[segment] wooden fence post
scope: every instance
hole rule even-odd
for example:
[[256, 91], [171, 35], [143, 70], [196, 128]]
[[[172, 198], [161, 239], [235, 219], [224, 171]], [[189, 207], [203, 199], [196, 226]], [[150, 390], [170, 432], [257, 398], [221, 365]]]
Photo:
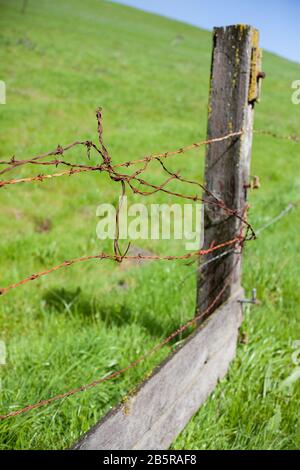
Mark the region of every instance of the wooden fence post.
[[[209, 312], [219, 308], [203, 322], [185, 342], [161, 364], [152, 373], [124, 403], [114, 408], [74, 445], [74, 449], [102, 449], [106, 450], [145, 449], [167, 449], [176, 437], [214, 389], [219, 379], [224, 377], [235, 354], [239, 327], [241, 320], [241, 306], [238, 301], [243, 293], [240, 283], [240, 259], [233, 254], [205, 265], [202, 269], [199, 285], [197, 307], [202, 313], [216, 298], [220, 299]], [[246, 187], [248, 183], [251, 148], [254, 102], [258, 99], [259, 88], [260, 56], [258, 46], [258, 32], [250, 26], [239, 25], [215, 29], [209, 104], [208, 137], [213, 138], [244, 130], [242, 136], [211, 144], [207, 150], [205, 175], [207, 188], [230, 208], [242, 212], [246, 202]], [[234, 215], [230, 216], [223, 210], [206, 202], [204, 244], [207, 249], [213, 241], [218, 244], [235, 238], [240, 229], [241, 221]], [[222, 287], [232, 271], [233, 275], [229, 286], [220, 297]], [[211, 260], [214, 254], [205, 256], [204, 262]]]
[[[261, 57], [260, 50], [258, 46], [259, 36], [258, 31], [250, 26], [242, 25], [214, 28], [208, 115], [208, 139], [234, 132], [244, 131], [241, 136], [208, 145], [206, 154], [205, 175], [205, 187], [230, 208], [238, 211], [242, 217], [245, 210], [251, 153], [254, 104], [259, 98]], [[223, 294], [214, 306], [216, 308], [229, 298], [236, 291], [240, 288], [241, 257], [229, 247], [218, 250], [217, 254], [222, 256], [214, 261], [206, 263], [216, 256], [215, 252], [202, 257], [198, 272], [197, 307], [197, 314], [204, 312], [216, 296], [227, 278], [232, 273], [231, 279]], [[240, 230], [242, 222], [235, 216], [231, 216], [221, 208], [205, 202], [204, 207], [204, 248], [208, 248], [213, 244], [218, 244], [234, 238]], [[204, 197], [207, 201], [214, 200], [213, 196], [207, 196], [205, 192]]]

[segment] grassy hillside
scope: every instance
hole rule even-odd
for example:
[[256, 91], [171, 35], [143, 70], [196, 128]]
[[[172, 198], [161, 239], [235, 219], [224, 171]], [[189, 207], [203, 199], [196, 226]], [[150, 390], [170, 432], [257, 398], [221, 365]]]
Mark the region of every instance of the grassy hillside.
[[[7, 104], [0, 107], [1, 132], [0, 158], [24, 158], [79, 139], [97, 139], [94, 109], [103, 106], [105, 140], [115, 162], [124, 161], [157, 151], [171, 150], [205, 137], [211, 46], [211, 34], [197, 28], [100, 0], [29, 0], [26, 12], [21, 14], [21, 0], [0, 0], [0, 48], [1, 77], [7, 85]], [[101, 377], [128, 364], [193, 315], [195, 296], [195, 266], [181, 263], [154, 263], [122, 268], [108, 261], [92, 261], [63, 270], [15, 290], [0, 299], [0, 339], [6, 342], [8, 363], [0, 368], [2, 383], [0, 415]], [[174, 443], [174, 448], [197, 449], [300, 448], [299, 406], [299, 379], [288, 388], [281, 385], [296, 367], [293, 345], [300, 337], [300, 254], [298, 205], [290, 214], [262, 233], [258, 240], [247, 245], [244, 266], [244, 285], [247, 293], [256, 286], [261, 307], [248, 309], [242, 329], [243, 339], [229, 373], [205, 405]], [[1, 188], [0, 286], [4, 286], [66, 259], [113, 249], [110, 242], [102, 242], [96, 238], [96, 208], [102, 202], [116, 202], [121, 189], [104, 175], [85, 174], [38, 183]], [[52, 405], [0, 423], [1, 449], [48, 448], [67, 448], [141, 380], [177, 343], [173, 343], [122, 377]], [[299, 143], [255, 135], [251, 173], [260, 176], [262, 188], [251, 195], [250, 219], [256, 228], [265, 224], [299, 196]], [[291, 82], [300, 78], [300, 66], [265, 52], [264, 67], [267, 77], [263, 85], [263, 99], [256, 111], [256, 128], [287, 134], [299, 134], [300, 107], [291, 103]], [[203, 168], [203, 149], [172, 159], [171, 169], [179, 169], [184, 176], [201, 180]], [[180, 241], [149, 242], [138, 243], [157, 254], [180, 254], [184, 248]], [[83, 150], [75, 149], [71, 155], [72, 161], [82, 162], [86, 157]], [[33, 167], [14, 171], [14, 177], [39, 173]], [[149, 175], [155, 183], [161, 181], [160, 170], [154, 164]], [[146, 202], [167, 202], [171, 199], [159, 193]]]

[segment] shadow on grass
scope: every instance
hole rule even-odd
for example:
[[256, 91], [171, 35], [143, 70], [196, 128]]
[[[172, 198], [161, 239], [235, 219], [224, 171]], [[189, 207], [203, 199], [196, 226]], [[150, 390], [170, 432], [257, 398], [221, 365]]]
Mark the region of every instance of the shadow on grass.
[[[174, 319], [163, 317], [160, 319], [142, 310], [138, 312], [123, 301], [117, 303], [112, 297], [111, 302], [106, 300], [102, 301], [98, 298], [91, 298], [78, 287], [76, 290], [68, 290], [64, 288], [54, 288], [48, 291], [42, 296], [47, 308], [53, 313], [55, 312], [63, 315], [67, 315], [80, 317], [87, 321], [97, 319], [103, 321], [107, 327], [115, 326], [121, 328], [127, 325], [131, 325], [135, 324], [144, 328], [151, 336], [158, 337], [165, 337], [181, 325]], [[188, 336], [188, 332], [184, 332], [181, 336], [182, 339]], [[178, 341], [177, 336], [171, 343]]]

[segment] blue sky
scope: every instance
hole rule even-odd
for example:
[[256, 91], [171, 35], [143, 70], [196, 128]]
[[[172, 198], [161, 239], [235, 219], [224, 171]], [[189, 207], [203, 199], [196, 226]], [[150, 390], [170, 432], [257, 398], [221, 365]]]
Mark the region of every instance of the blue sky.
[[248, 1], [238, 0], [117, 0], [117, 3], [121, 3], [166, 16], [186, 22], [209, 30], [216, 26], [222, 26], [231, 24], [242, 23], [250, 24], [256, 27], [260, 30], [262, 47], [294, 61], [300, 62], [300, 0], [252, 0]]

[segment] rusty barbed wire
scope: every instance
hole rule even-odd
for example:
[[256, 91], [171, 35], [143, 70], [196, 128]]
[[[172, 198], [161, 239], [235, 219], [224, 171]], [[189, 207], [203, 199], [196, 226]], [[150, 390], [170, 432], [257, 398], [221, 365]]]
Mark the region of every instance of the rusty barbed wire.
[[[188, 277], [196, 273], [200, 272], [208, 265], [226, 256], [237, 254], [241, 254], [241, 252], [237, 252], [235, 248], [231, 248], [218, 254], [209, 259], [203, 263], [199, 264], [195, 270], [193, 270], [184, 276], [183, 280], [179, 284], [180, 287], [184, 284]], [[255, 230], [255, 233], [257, 237], [265, 230], [279, 221], [288, 214], [300, 204], [300, 200], [296, 200], [298, 201], [291, 202], [273, 218], [262, 226]], [[189, 263], [190, 264], [194, 263], [194, 260]]]
[[[230, 246], [230, 250], [218, 254], [207, 262], [208, 263], [218, 259], [232, 252], [240, 255], [245, 241], [255, 238], [255, 232], [245, 217], [246, 207], [240, 213], [236, 210], [226, 206], [224, 201], [220, 199], [199, 182], [186, 179], [178, 173], [173, 173], [166, 167], [164, 160], [169, 157], [181, 154], [193, 149], [234, 138], [239, 138], [244, 134], [242, 130], [211, 139], [205, 140], [171, 151], [149, 155], [138, 159], [117, 164], [113, 164], [103, 138], [102, 111], [100, 107], [96, 112], [98, 139], [99, 143], [95, 144], [91, 141], [76, 141], [64, 147], [58, 145], [54, 151], [41, 154], [25, 160], [16, 160], [14, 156], [11, 160], [1, 160], [0, 165], [8, 165], [0, 171], [0, 175], [25, 165], [55, 166], [56, 168], [60, 165], [69, 166], [68, 170], [54, 173], [0, 181], [0, 187], [22, 183], [41, 181], [57, 177], [93, 171], [106, 172], [113, 181], [121, 183], [121, 193], [116, 212], [116, 234], [114, 242], [114, 254], [100, 253], [67, 260], [57, 265], [34, 274], [20, 281], [0, 289], [0, 295], [5, 295], [8, 291], [56, 271], [74, 264], [90, 260], [105, 259], [121, 262], [125, 259], [130, 260], [157, 260], [162, 261], [187, 260], [216, 252]], [[123, 254], [119, 244], [119, 215], [126, 189], [126, 184], [134, 194], [148, 196], [161, 191], [173, 196], [194, 201], [201, 201], [207, 204], [213, 204], [231, 216], [237, 217], [241, 223], [238, 233], [235, 237], [217, 244], [215, 242], [207, 248], [177, 256], [141, 255], [128, 255], [129, 243]], [[217, 295], [206, 310], [184, 324], [155, 346], [126, 367], [92, 382], [9, 413], [0, 417], [3, 420], [49, 404], [53, 402], [92, 388], [101, 383], [119, 376], [140, 363], [149, 356], [168, 343], [176, 336], [195, 324], [209, 313], [216, 304], [226, 288], [232, 274], [230, 274]], [[89, 165], [72, 163], [61, 158], [63, 154], [77, 146], [85, 146], [87, 154], [89, 160], [93, 148], [103, 161], [97, 165]], [[146, 171], [151, 161], [157, 161], [168, 176], [160, 185], [156, 185], [140, 177]], [[183, 194], [171, 190], [166, 186], [176, 180], [186, 184], [199, 186], [210, 199], [194, 195]], [[119, 168], [126, 168], [139, 164], [143, 166], [130, 174], [119, 173]], [[54, 160], [46, 161], [41, 160], [53, 155]], [[246, 234], [242, 235], [244, 227], [246, 227]], [[148, 190], [142, 190], [141, 186], [148, 188]]]
[[[236, 253], [234, 247], [212, 258], [197, 269], [202, 269], [205, 265], [221, 258], [222, 257], [235, 252], [238, 256], [236, 262], [233, 267], [231, 272], [225, 280], [223, 286], [217, 295], [211, 303], [205, 310], [186, 322], [156, 345], [147, 352], [125, 367], [114, 372], [102, 378], [94, 380], [93, 382], [77, 387], [62, 393], [16, 410], [0, 416], [0, 420], [4, 420], [15, 417], [41, 407], [49, 405], [55, 402], [95, 387], [109, 380], [111, 380], [122, 375], [131, 369], [137, 366], [168, 343], [177, 336], [185, 331], [190, 327], [195, 326], [198, 322], [209, 314], [220, 298], [223, 294], [231, 279], [232, 272], [239, 261], [239, 256], [241, 256], [241, 252]], [[298, 202], [291, 204], [274, 219], [276, 221], [292, 209]], [[260, 229], [262, 230], [267, 227], [264, 226]]]
[[[196, 149], [202, 146], [211, 144], [227, 140], [233, 137], [237, 137], [243, 135], [243, 130], [236, 132], [232, 132], [223, 136], [218, 137], [211, 139], [204, 140], [185, 146], [173, 151], [168, 151], [161, 153], [157, 153], [146, 156], [139, 159], [124, 162], [112, 165], [114, 168], [123, 167], [127, 167], [148, 161], [158, 158], [166, 158], [185, 153], [191, 150]], [[0, 164], [6, 165], [10, 166], [0, 171], [0, 175], [12, 170], [17, 167], [27, 164], [42, 164], [44, 163], [38, 161], [48, 156], [54, 156], [63, 154], [76, 146], [86, 146], [88, 150], [93, 148], [105, 159], [100, 149], [91, 141], [76, 141], [64, 147], [59, 146], [53, 151], [52, 151], [38, 155], [29, 159], [17, 160], [13, 157], [9, 160], [0, 160]], [[67, 162], [54, 160], [45, 164], [67, 164]], [[102, 114], [97, 111], [97, 119], [102, 119]], [[101, 133], [103, 134], [102, 126], [101, 128]], [[102, 135], [100, 139], [103, 139]], [[105, 149], [106, 153], [107, 149]]]
[[291, 135], [282, 135], [275, 132], [276, 131], [264, 130], [257, 129], [253, 131], [256, 134], [262, 135], [266, 135], [277, 139], [284, 140], [288, 140], [296, 142], [300, 142], [300, 135], [293, 134]]
[[[20, 160], [16, 160], [14, 155], [10, 160], [0, 160], [0, 165], [7, 165], [8, 167], [0, 171], [0, 175], [10, 171], [18, 167], [26, 164], [53, 165], [57, 166], [61, 164], [77, 168], [82, 168], [82, 171], [90, 169], [91, 171], [100, 169], [99, 166], [89, 166], [76, 164], [72, 164], [63, 160], [56, 160], [45, 162], [38, 161], [48, 156], [55, 156], [63, 154], [76, 146], [85, 146], [87, 150], [87, 155], [90, 159], [90, 151], [92, 147], [103, 157], [104, 161], [110, 160], [107, 150], [104, 145], [102, 136], [103, 132], [102, 121], [102, 111], [100, 107], [96, 113], [98, 124], [98, 131], [100, 144], [102, 148], [102, 152], [94, 142], [88, 140], [82, 141], [76, 141], [63, 147], [58, 145], [56, 149], [36, 156], [29, 159]], [[183, 153], [201, 147], [201, 146], [219, 142], [235, 137], [241, 136], [243, 132], [242, 130], [237, 132], [232, 132], [224, 136], [218, 137], [211, 139], [204, 140], [185, 146], [173, 151], [168, 151], [161, 153], [152, 154], [141, 158], [113, 165], [114, 168], [123, 167], [127, 167], [154, 159], [161, 158], [166, 158]], [[273, 131], [267, 130], [256, 129], [252, 132], [262, 135], [266, 135], [283, 140], [290, 140], [296, 142], [300, 141], [300, 136], [295, 134], [289, 135], [281, 135]], [[69, 172], [65, 172], [54, 176], [61, 176], [69, 174]], [[11, 180], [15, 182], [10, 184], [16, 184], [17, 180]], [[0, 182], [0, 187], [4, 185], [4, 184]], [[6, 185], [11, 183], [5, 182]], [[21, 178], [19, 182], [23, 182]]]
[[[230, 133], [224, 136], [212, 139], [201, 141], [178, 149], [174, 151], [154, 154], [139, 159], [116, 164], [110, 165], [111, 160], [107, 160], [107, 149], [105, 149], [106, 152], [105, 157], [94, 143], [90, 141], [80, 142], [82, 141], [77, 141], [63, 148], [63, 147], [58, 146], [58, 150], [39, 155], [30, 159], [22, 160], [16, 160], [14, 156], [11, 160], [4, 160], [0, 161], [0, 164], [6, 164], [10, 166], [0, 171], [0, 175], [26, 164], [31, 164], [47, 166], [52, 166], [65, 165], [71, 167], [71, 170], [60, 172], [56, 174], [44, 175], [42, 174], [31, 177], [6, 180], [0, 180], [0, 187], [3, 187], [7, 185], [29, 182], [40, 181], [50, 178], [64, 176], [68, 176], [88, 171], [104, 171], [114, 173], [114, 168], [128, 167], [142, 163], [146, 163], [159, 158], [166, 158], [184, 153], [190, 150], [198, 148], [204, 145], [207, 145], [226, 140], [235, 137], [241, 136], [243, 132], [239, 130], [239, 132]], [[83, 145], [95, 148], [97, 151], [103, 158], [104, 164], [94, 166], [78, 164], [73, 164], [64, 160], [60, 160], [56, 159], [48, 162], [39, 162], [38, 160], [51, 155], [61, 155], [66, 151], [77, 145]]]
[[239, 259], [238, 258], [231, 271], [224, 280], [224, 284], [217, 295], [210, 304], [204, 311], [199, 313], [194, 317], [178, 328], [148, 351], [136, 359], [136, 360], [125, 367], [114, 372], [106, 376], [89, 383], [54, 396], [26, 406], [15, 411], [10, 412], [4, 415], [0, 415], [0, 420], [4, 420], [21, 415], [35, 409], [52, 404], [52, 403], [95, 387], [105, 382], [113, 379], [122, 375], [131, 369], [135, 367], [159, 350], [177, 336], [187, 330], [189, 327], [196, 326], [199, 321], [208, 316], [223, 294], [231, 280], [232, 273]]
[[[171, 176], [160, 185], [155, 185], [150, 183], [143, 179], [136, 177], [144, 171], [150, 161], [144, 160], [145, 164], [143, 168], [130, 175], [117, 173], [113, 170], [114, 166], [110, 167], [102, 164], [102, 165], [91, 167], [92, 166], [76, 165], [70, 164], [70, 166], [80, 166], [83, 168], [73, 168], [70, 170], [52, 174], [44, 175], [40, 174], [34, 177], [28, 177], [4, 181], [0, 181], [0, 187], [7, 185], [26, 182], [39, 181], [65, 175], [71, 176], [74, 174], [90, 171], [107, 171], [112, 179], [116, 181], [122, 181], [126, 182], [134, 193], [145, 196], [149, 196], [161, 191], [173, 196], [194, 201], [194, 202], [198, 201], [218, 206], [228, 213], [229, 215], [233, 215], [240, 219], [245, 225], [247, 225], [252, 234], [253, 238], [255, 238], [255, 232], [249, 223], [239, 215], [237, 211], [227, 207], [224, 202], [219, 199], [201, 183], [188, 180], [180, 176], [179, 173], [175, 174], [171, 174], [163, 164], [164, 168]], [[187, 195], [165, 189], [165, 186], [171, 181], [176, 179], [185, 183], [197, 185], [213, 198], [215, 200], [209, 200], [196, 195], [194, 196]], [[152, 188], [152, 191], [142, 191], [136, 188], [131, 182], [133, 179], [141, 185], [147, 186]], [[154, 158], [162, 164], [160, 158], [156, 157]]]
[[[9, 160], [1, 160], [0, 165], [7, 165], [0, 171], [1, 175], [27, 164], [31, 165], [52, 166], [58, 167], [60, 165], [69, 166], [69, 170], [48, 174], [40, 174], [33, 176], [0, 181], [0, 187], [22, 183], [35, 182], [62, 176], [69, 176], [90, 171], [107, 172], [112, 180], [121, 183], [121, 193], [116, 212], [116, 234], [113, 254], [101, 253], [67, 260], [46, 270], [34, 274], [18, 282], [0, 289], [0, 295], [4, 295], [10, 290], [58, 270], [77, 263], [95, 259], [107, 259], [120, 262], [124, 259], [133, 260], [163, 260], [167, 261], [180, 260], [186, 260], [213, 253], [226, 247], [230, 248], [215, 255], [196, 269], [201, 269], [208, 264], [235, 253], [238, 261], [242, 251], [245, 240], [255, 238], [255, 232], [247, 220], [245, 214], [247, 207], [241, 213], [231, 208], [226, 207], [225, 203], [199, 182], [186, 179], [179, 174], [171, 172], [162, 161], [169, 157], [181, 154], [204, 145], [209, 145], [236, 137], [241, 137], [244, 131], [232, 132], [226, 135], [194, 143], [173, 151], [153, 154], [138, 159], [117, 164], [113, 164], [103, 138], [102, 111], [100, 107], [96, 112], [98, 140], [98, 144], [88, 141], [76, 141], [64, 147], [58, 145], [55, 150], [22, 160], [18, 160], [14, 157]], [[126, 183], [132, 192], [145, 196], [151, 195], [161, 191], [173, 196], [215, 205], [240, 220], [241, 226], [238, 235], [233, 239], [217, 244], [213, 244], [208, 248], [177, 256], [141, 255], [128, 255], [129, 243], [123, 254], [119, 245], [119, 215], [126, 188]], [[68, 391], [0, 416], [0, 420], [4, 420], [50, 404], [94, 387], [106, 381], [116, 378], [136, 366], [187, 329], [209, 314], [227, 287], [231, 277], [230, 273], [219, 292], [208, 308], [181, 326], [147, 352], [125, 367], [114, 372], [109, 375]], [[89, 159], [93, 148], [103, 161], [97, 165], [88, 165], [69, 162], [58, 157], [78, 146], [86, 147], [87, 157]], [[160, 185], [155, 185], [139, 177], [148, 167], [151, 161], [158, 161], [164, 172], [168, 174], [168, 178]], [[179, 193], [166, 188], [169, 183], [175, 180], [200, 187], [211, 199], [206, 199], [197, 195], [193, 196]], [[283, 136], [271, 131], [255, 130], [256, 134], [268, 135], [275, 138], [285, 139], [297, 142], [300, 141], [300, 137], [295, 135]], [[143, 164], [141, 168], [129, 175], [118, 173], [117, 169], [130, 167], [139, 164]], [[290, 211], [294, 206], [290, 205], [270, 222], [259, 230], [262, 231]], [[47, 161], [40, 160], [52, 156], [56, 159]], [[142, 191], [140, 186], [146, 186], [150, 190]], [[243, 225], [247, 228], [246, 235], [243, 235]], [[137, 183], [140, 187], [136, 187], [134, 183]], [[250, 237], [246, 236], [250, 230]], [[236, 251], [239, 246], [240, 251]]]
[[121, 255], [120, 250], [113, 254], [101, 253], [96, 255], [92, 255], [75, 258], [71, 260], [67, 260], [46, 270], [34, 274], [18, 282], [3, 288], [0, 288], [0, 295], [4, 295], [9, 291], [15, 288], [46, 275], [63, 268], [68, 267], [74, 264], [90, 260], [94, 260], [98, 259], [101, 260], [105, 259], [117, 261], [122, 261], [123, 259], [130, 260], [140, 260], [163, 261], [186, 260], [197, 256], [206, 255], [222, 248], [236, 244], [240, 244], [245, 240], [241, 235], [229, 240], [204, 250], [199, 250], [184, 254], [186, 255], [174, 256], [144, 255], [140, 254], [136, 255]]
[[[32, 275], [16, 283], [0, 289], [0, 296], [12, 289], [44, 276], [64, 267], [70, 266], [76, 263], [94, 259], [108, 259], [121, 262], [125, 259], [138, 259], [142, 256], [131, 257], [127, 255], [130, 246], [130, 242], [123, 254], [119, 244], [119, 213], [125, 193], [126, 183], [132, 192], [144, 196], [149, 196], [161, 191], [173, 196], [194, 201], [200, 201], [207, 204], [212, 204], [224, 211], [230, 216], [236, 216], [247, 229], [245, 238], [240, 234], [232, 240], [226, 241], [206, 250], [202, 250], [184, 255], [163, 257], [157, 256], [144, 256], [143, 259], [156, 260], [164, 260], [187, 259], [191, 257], [206, 254], [237, 242], [241, 244], [247, 239], [255, 238], [255, 233], [252, 227], [242, 214], [235, 210], [227, 207], [224, 202], [216, 196], [201, 183], [184, 178], [178, 173], [170, 172], [162, 160], [172, 156], [200, 146], [222, 141], [241, 136], [244, 131], [232, 132], [224, 136], [202, 141], [173, 151], [153, 154], [140, 159], [113, 165], [107, 148], [104, 144], [102, 118], [102, 111], [100, 107], [96, 110], [97, 128], [99, 146], [90, 141], [76, 141], [64, 147], [59, 145], [56, 150], [38, 155], [30, 159], [22, 160], [16, 160], [14, 156], [9, 162], [1, 160], [0, 164], [8, 163], [8, 167], [4, 168], [0, 173], [1, 174], [26, 164], [41, 165], [56, 165], [62, 164], [72, 167], [66, 171], [45, 175], [40, 174], [36, 176], [0, 181], [0, 187], [24, 182], [41, 181], [64, 175], [71, 175], [83, 172], [94, 171], [107, 172], [111, 180], [121, 183], [121, 194], [116, 212], [116, 234], [114, 242], [114, 255], [103, 253], [76, 258], [61, 263], [48, 269]], [[95, 149], [102, 160], [101, 164], [95, 166], [71, 163], [64, 160], [56, 159], [49, 162], [41, 162], [40, 160], [51, 155], [55, 156], [60, 155], [78, 145], [85, 146], [87, 151], [87, 157], [90, 158], [90, 150]], [[153, 184], [140, 177], [152, 161], [158, 161], [164, 171], [168, 174], [168, 178], [159, 185]], [[201, 197], [197, 195], [193, 196], [172, 191], [167, 187], [170, 182], [175, 180], [200, 187], [209, 197], [209, 199]], [[130, 174], [118, 173], [116, 169], [130, 166], [136, 164], [143, 164], [142, 167]], [[144, 185], [150, 190], [144, 191], [139, 188]], [[251, 236], [247, 237], [250, 230]]]
[[[48, 166], [53, 165], [57, 166], [61, 164], [76, 168], [90, 169], [91, 171], [99, 169], [99, 166], [91, 166], [76, 164], [72, 164], [63, 160], [56, 160], [45, 162], [38, 161], [48, 156], [52, 156], [61, 155], [76, 146], [86, 146], [88, 158], [90, 158], [90, 149], [93, 148], [101, 155], [101, 150], [91, 141], [85, 140], [87, 141], [76, 141], [62, 148], [59, 144], [55, 150], [28, 159], [20, 160], [16, 160], [14, 156], [9, 160], [0, 160], [0, 165], [8, 165], [8, 167], [0, 171], [0, 175], [26, 164], [32, 164]], [[184, 153], [202, 146], [223, 141], [235, 137], [241, 136], [243, 132], [242, 130], [237, 132], [233, 132], [223, 136], [198, 142], [182, 147], [177, 150], [154, 154], [137, 159], [113, 165], [114, 168], [123, 167], [127, 167], [154, 159], [161, 158], [168, 158], [168, 157]], [[270, 130], [255, 129], [253, 132], [259, 135], [266, 135], [283, 140], [288, 140], [296, 142], [300, 142], [300, 135], [293, 134], [289, 135], [282, 135]], [[68, 171], [54, 176], [60, 176], [67, 175]], [[99, 117], [102, 116], [100, 112]]]
[[43, 153], [29, 159], [20, 160], [16, 160], [14, 155], [10, 160], [0, 160], [0, 164], [7, 165], [9, 166], [0, 171], [0, 175], [5, 173], [11, 171], [16, 168], [28, 164], [38, 164], [40, 160], [49, 156], [53, 156], [62, 155], [69, 150], [77, 146], [85, 146], [87, 150], [87, 155], [90, 159], [90, 149], [93, 148], [99, 153], [102, 154], [99, 148], [91, 141], [85, 140], [87, 141], [74, 141], [73, 143], [69, 144], [64, 147], [58, 145], [54, 151], [50, 151], [46, 153]]

